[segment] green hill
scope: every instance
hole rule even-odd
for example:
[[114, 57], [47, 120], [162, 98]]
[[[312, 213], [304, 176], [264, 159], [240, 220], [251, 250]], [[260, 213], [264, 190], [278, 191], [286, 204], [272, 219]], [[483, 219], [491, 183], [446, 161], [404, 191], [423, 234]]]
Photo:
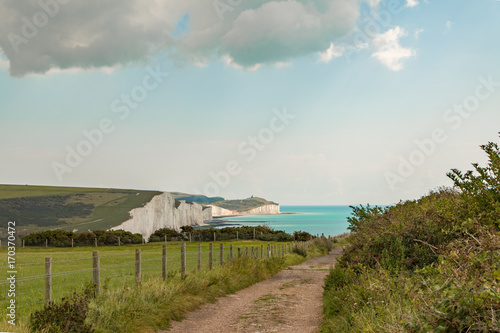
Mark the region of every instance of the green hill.
[[0, 185], [0, 221], [16, 221], [17, 231], [22, 234], [45, 229], [84, 230], [101, 230], [110, 228], [128, 219], [130, 210], [144, 205], [161, 192], [117, 189], [65, 187], [15, 185]]
[[199, 203], [204, 205], [209, 204], [211, 204], [215, 202], [222, 201], [225, 199], [221, 197], [208, 197], [204, 195], [194, 195], [185, 193], [177, 192], [170, 192], [176, 200], [184, 200], [186, 201]]
[[[67, 187], [18, 185], [0, 185], [0, 221], [16, 221], [16, 232], [21, 235], [49, 229], [59, 229], [72, 231], [105, 230], [124, 222], [129, 218], [129, 211], [135, 208], [142, 207], [154, 197], [163, 192], [120, 189]], [[261, 198], [250, 198], [242, 200], [225, 200], [221, 197], [209, 197], [178, 192], [172, 192], [173, 197], [177, 200], [183, 200], [200, 203], [204, 205], [209, 204], [216, 205], [224, 208], [243, 212], [260, 206], [274, 203]], [[0, 239], [5, 238], [7, 234], [5, 228], [0, 228]], [[2, 227], [7, 225], [3, 222]]]
[[246, 198], [248, 199], [238, 200], [231, 200], [219, 201], [211, 204], [220, 207], [230, 210], [241, 212], [243, 212], [266, 205], [273, 205], [271, 204], [278, 205], [275, 203], [262, 198], [256, 197]]

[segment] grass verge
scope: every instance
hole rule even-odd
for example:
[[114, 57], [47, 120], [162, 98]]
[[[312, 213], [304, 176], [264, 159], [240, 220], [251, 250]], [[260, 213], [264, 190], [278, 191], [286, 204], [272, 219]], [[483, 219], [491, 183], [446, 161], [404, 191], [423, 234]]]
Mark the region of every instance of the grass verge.
[[[275, 257], [268, 259], [253, 260], [245, 256], [226, 262], [222, 267], [215, 265], [213, 270], [191, 271], [184, 278], [176, 271], [170, 272], [166, 282], [159, 278], [150, 278], [137, 287], [132, 281], [120, 286], [104, 284], [101, 293], [97, 298], [91, 296], [85, 303], [85, 293], [70, 295], [62, 302], [58, 301], [51, 307], [37, 313], [38, 322], [47, 323], [36, 328], [31, 331], [45, 333], [60, 332], [153, 332], [159, 329], [166, 329], [172, 320], [179, 320], [186, 313], [195, 309], [208, 302], [213, 302], [218, 298], [245, 288], [253, 284], [271, 277], [285, 267], [298, 264], [309, 258], [327, 253], [332, 243], [317, 240], [305, 244], [307, 253], [306, 257], [294, 253], [288, 254], [283, 257]], [[26, 320], [17, 321], [16, 332], [30, 332], [30, 327]], [[83, 320], [79, 327], [74, 325], [71, 331], [67, 329], [71, 323], [65, 322], [65, 318], [78, 318]], [[11, 326], [5, 321], [0, 323], [0, 331], [6, 331], [13, 330]], [[246, 241], [241, 244], [252, 244]]]

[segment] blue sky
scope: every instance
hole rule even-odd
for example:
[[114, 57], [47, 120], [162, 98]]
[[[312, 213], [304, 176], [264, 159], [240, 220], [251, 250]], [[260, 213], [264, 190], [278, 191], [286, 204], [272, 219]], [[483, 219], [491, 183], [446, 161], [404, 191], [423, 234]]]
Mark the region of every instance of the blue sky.
[[260, 196], [285, 204], [387, 204], [417, 198], [442, 185], [452, 185], [445, 175], [451, 168], [470, 169], [472, 162], [486, 162], [478, 145], [499, 140], [500, 108], [500, 1], [468, 1], [378, 0], [266, 1], [160, 1], [116, 0], [107, 2], [46, 0], [40, 1], [5, 1], [0, 4], [0, 183], [149, 189], [218, 195], [228, 198]]

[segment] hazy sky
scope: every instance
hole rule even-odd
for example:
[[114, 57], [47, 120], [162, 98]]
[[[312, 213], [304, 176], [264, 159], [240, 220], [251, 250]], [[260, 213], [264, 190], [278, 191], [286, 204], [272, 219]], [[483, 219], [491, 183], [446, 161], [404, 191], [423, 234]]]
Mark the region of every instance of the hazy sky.
[[35, 0], [2, 0], [0, 6], [0, 183], [148, 189], [218, 195], [228, 198], [259, 196], [284, 204], [388, 204], [416, 198], [441, 185], [452, 185], [445, 175], [451, 168], [470, 169], [472, 162], [486, 162], [478, 145], [500, 140], [500, 2], [492, 0], [364, 0], [291, 0], [285, 1], [247, 0]]

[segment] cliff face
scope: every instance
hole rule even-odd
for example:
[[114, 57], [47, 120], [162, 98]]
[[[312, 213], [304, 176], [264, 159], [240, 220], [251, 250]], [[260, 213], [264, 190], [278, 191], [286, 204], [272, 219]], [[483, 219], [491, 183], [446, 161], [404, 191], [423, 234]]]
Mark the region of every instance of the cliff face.
[[252, 209], [246, 212], [245, 211], [245, 215], [269, 215], [280, 214], [280, 208], [279, 204], [275, 204], [277, 205], [266, 205]]
[[148, 203], [143, 207], [134, 209], [130, 212], [131, 218], [116, 227], [111, 228], [111, 230], [123, 230], [135, 233], [139, 233], [147, 240], [152, 233], [161, 228], [169, 228], [179, 231], [182, 226], [189, 225], [202, 225], [204, 221], [212, 220], [211, 208], [204, 209], [200, 204], [183, 201], [179, 201], [177, 205], [173, 196], [169, 193], [163, 193], [156, 196]]
[[237, 211], [228, 210], [221, 207], [215, 206], [208, 206], [212, 208], [212, 215], [215, 217], [225, 216], [242, 215], [271, 215], [280, 214], [280, 208], [279, 204], [274, 204], [270, 205], [265, 205], [246, 211], [241, 212]]
[[237, 215], [241, 215], [240, 213], [230, 210], [228, 210], [218, 206], [208, 206], [212, 208], [212, 214], [214, 217], [219, 216], [226, 216]]

